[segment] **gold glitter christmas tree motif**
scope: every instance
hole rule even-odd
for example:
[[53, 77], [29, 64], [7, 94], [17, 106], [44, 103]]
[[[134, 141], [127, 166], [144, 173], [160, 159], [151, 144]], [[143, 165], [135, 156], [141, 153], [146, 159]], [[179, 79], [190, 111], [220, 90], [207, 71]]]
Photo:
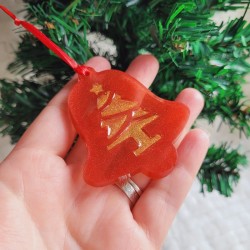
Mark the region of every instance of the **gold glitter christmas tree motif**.
[[105, 92], [101, 84], [97, 83], [92, 86], [91, 92], [97, 95], [97, 109], [100, 110], [102, 118], [101, 123], [101, 127], [107, 129], [107, 139], [116, 138], [111, 144], [107, 146], [107, 149], [110, 150], [114, 148], [118, 145], [122, 143], [129, 138], [133, 138], [137, 144], [138, 148], [132, 152], [137, 156], [138, 156], [151, 146], [161, 139], [160, 135], [149, 136], [143, 129], [146, 125], [151, 123], [158, 118], [158, 115], [156, 114], [148, 116], [149, 113], [141, 108], [137, 102], [122, 99], [121, 96], [115, 93], [111, 94], [110, 91]]

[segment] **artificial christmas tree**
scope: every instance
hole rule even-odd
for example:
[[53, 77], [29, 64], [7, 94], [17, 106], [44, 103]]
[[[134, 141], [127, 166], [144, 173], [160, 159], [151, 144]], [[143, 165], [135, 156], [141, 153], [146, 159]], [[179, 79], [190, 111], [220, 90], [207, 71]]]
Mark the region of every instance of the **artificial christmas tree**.
[[[184, 88], [191, 87], [197, 88], [205, 96], [206, 102], [202, 117], [212, 123], [218, 115], [232, 130], [237, 130], [249, 137], [250, 127], [249, 119], [250, 109], [244, 101], [244, 95], [242, 89], [245, 74], [249, 72], [250, 68], [246, 61], [249, 56], [250, 48], [250, 25], [245, 22], [243, 17], [232, 20], [225, 24], [218, 25], [211, 19], [216, 11], [235, 10], [239, 8], [248, 8], [248, 2], [237, 0], [211, 1], [159, 1], [93, 1], [51, 1], [27, 1], [27, 18], [41, 27], [42, 31], [79, 63], [84, 63], [87, 59], [96, 54], [104, 55], [112, 62], [113, 67], [124, 71], [129, 63], [137, 54], [150, 52], [157, 57], [161, 65], [160, 71], [156, 80], [151, 87], [152, 91], [163, 98], [172, 99]], [[13, 142], [17, 140], [48, 101], [73, 74], [72, 70], [49, 51], [38, 41], [26, 33], [21, 35], [21, 41], [16, 52], [16, 60], [8, 67], [11, 72], [20, 74], [24, 80], [17, 82], [1, 79], [1, 92], [2, 96], [0, 118], [1, 133], [10, 135]], [[232, 185], [238, 181], [240, 167], [246, 163], [246, 156], [224, 144], [218, 147], [212, 146], [198, 176], [203, 187], [210, 191], [216, 189], [226, 196], [230, 195], [232, 191]], [[89, 35], [94, 33], [99, 40], [108, 38], [112, 40], [115, 48], [115, 53], [105, 50], [94, 41], [89, 41]]]

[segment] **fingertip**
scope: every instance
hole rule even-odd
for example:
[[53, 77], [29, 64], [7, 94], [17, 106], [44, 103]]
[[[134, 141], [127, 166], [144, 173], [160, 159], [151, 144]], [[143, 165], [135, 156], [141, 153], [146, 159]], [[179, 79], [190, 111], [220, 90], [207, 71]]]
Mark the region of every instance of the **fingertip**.
[[181, 93], [177, 96], [176, 101], [177, 101], [181, 102], [188, 105], [188, 106], [199, 107], [200, 107], [200, 111], [204, 106], [204, 98], [200, 91], [197, 90], [193, 88], [187, 88], [180, 92]]
[[150, 64], [153, 68], [154, 66], [154, 70], [158, 71], [159, 69], [159, 62], [158, 60], [154, 55], [150, 54], [145, 54], [137, 56], [135, 60], [138, 60], [139, 62], [141, 61], [145, 61], [143, 62], [147, 61], [149, 65]]
[[110, 63], [106, 58], [99, 56], [95, 56], [88, 60], [85, 64], [86, 65], [90, 67], [92, 67], [98, 72], [109, 69], [111, 68], [111, 64]]
[[210, 138], [209, 134], [205, 130], [199, 129], [197, 128], [190, 131], [185, 137], [181, 143], [178, 149], [178, 161], [182, 166], [184, 162], [185, 167], [186, 165], [189, 169], [193, 169], [193, 170], [195, 174], [198, 170], [204, 159], [210, 144]]
[[189, 136], [190, 139], [196, 144], [201, 144], [205, 146], [208, 146], [209, 144], [210, 138], [210, 134], [206, 131], [202, 129], [198, 128], [194, 128], [196, 129], [191, 130], [187, 136]]
[[180, 145], [180, 148], [185, 148], [185, 150], [192, 151], [197, 151], [195, 152], [202, 151], [207, 150], [207, 149], [209, 145], [210, 137], [209, 133], [202, 129], [196, 128], [189, 131], [183, 140]]
[[159, 68], [159, 63], [157, 59], [154, 55], [150, 54], [140, 54], [142, 55], [138, 55], [131, 63], [131, 65], [134, 63], [143, 62], [143, 63], [147, 61], [148, 63], [154, 65], [158, 70]]
[[131, 63], [128, 68], [126, 72], [135, 78], [147, 87], [151, 86], [150, 85], [154, 80], [159, 69], [159, 63], [157, 59], [157, 58], [150, 54], [146, 54], [144, 55], [140, 55], [135, 58]]

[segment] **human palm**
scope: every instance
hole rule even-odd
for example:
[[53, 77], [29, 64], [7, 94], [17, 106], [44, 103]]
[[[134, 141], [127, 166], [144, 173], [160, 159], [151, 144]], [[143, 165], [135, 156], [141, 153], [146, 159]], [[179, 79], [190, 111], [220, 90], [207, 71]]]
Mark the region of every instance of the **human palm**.
[[[178, 161], [174, 170], [165, 178], [154, 181], [140, 174], [132, 178], [144, 192], [133, 207], [124, 193], [117, 186], [91, 187], [82, 180], [82, 167], [87, 155], [87, 150], [84, 143], [80, 138], [72, 148], [76, 133], [70, 121], [67, 108], [67, 96], [75, 80], [73, 79], [64, 89], [57, 94], [25, 133], [11, 153], [0, 166], [0, 249], [101, 249], [159, 249], [170, 226], [186, 194], [205, 155], [208, 145], [208, 135], [201, 130], [188, 131], [203, 106], [203, 99], [197, 91], [190, 89], [185, 90], [177, 97], [177, 101], [185, 103], [189, 108], [191, 112], [188, 123], [176, 145], [178, 149]], [[148, 55], [137, 57], [128, 68], [127, 73], [132, 75], [147, 86], [152, 82], [158, 70], [158, 64], [154, 57]], [[110, 67], [105, 59], [97, 57], [91, 59], [87, 64], [99, 71]]]

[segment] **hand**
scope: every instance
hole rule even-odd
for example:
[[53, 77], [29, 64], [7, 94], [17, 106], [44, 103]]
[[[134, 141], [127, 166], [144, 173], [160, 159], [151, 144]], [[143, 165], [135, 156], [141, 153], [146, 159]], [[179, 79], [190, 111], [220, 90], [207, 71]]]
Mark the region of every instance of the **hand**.
[[[72, 250], [77, 249], [120, 249], [159, 249], [183, 200], [187, 193], [203, 160], [209, 144], [208, 135], [200, 129], [188, 131], [203, 107], [203, 99], [200, 93], [193, 89], [186, 89], [179, 94], [177, 101], [184, 103], [188, 106], [191, 112], [189, 120], [178, 144], [178, 160], [177, 165], [170, 175], [160, 180], [151, 181], [140, 173], [132, 178], [144, 192], [132, 209], [129, 200], [125, 194], [114, 185], [98, 188], [87, 185], [82, 178], [82, 169], [87, 153], [85, 143], [79, 139], [75, 146], [71, 149], [76, 133], [71, 123], [67, 108], [67, 96], [76, 78], [64, 87], [51, 101], [25, 133], [9, 156], [4, 160], [0, 166], [0, 249], [68, 249]], [[131, 75], [147, 86], [151, 84], [158, 71], [158, 63], [154, 57], [149, 55], [136, 57], [126, 72]], [[88, 61], [87, 65], [93, 67], [98, 71], [109, 69], [110, 65], [104, 58], [96, 57]]]

